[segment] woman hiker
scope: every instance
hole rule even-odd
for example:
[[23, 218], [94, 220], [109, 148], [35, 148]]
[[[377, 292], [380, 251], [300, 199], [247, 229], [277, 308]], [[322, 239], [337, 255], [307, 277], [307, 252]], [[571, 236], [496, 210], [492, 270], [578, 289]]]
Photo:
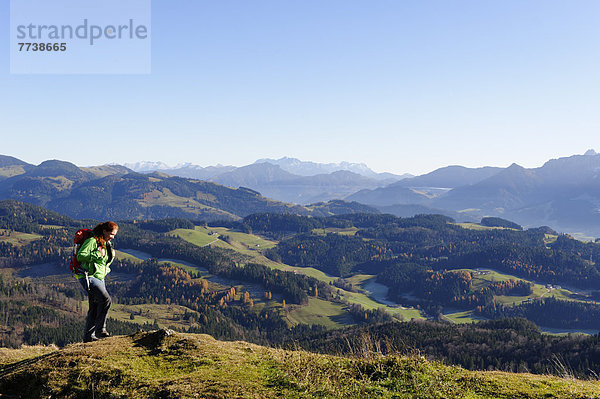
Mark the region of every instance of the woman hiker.
[[114, 259], [115, 255], [110, 242], [114, 238], [118, 231], [118, 227], [116, 223], [109, 221], [99, 224], [93, 229], [91, 237], [84, 241], [77, 254], [77, 259], [81, 264], [86, 273], [76, 275], [88, 295], [89, 301], [89, 307], [84, 334], [84, 342], [89, 342], [110, 336], [106, 329], [106, 322], [109, 309], [111, 305], [111, 299], [106, 289], [104, 280], [106, 275], [110, 272], [110, 265]]

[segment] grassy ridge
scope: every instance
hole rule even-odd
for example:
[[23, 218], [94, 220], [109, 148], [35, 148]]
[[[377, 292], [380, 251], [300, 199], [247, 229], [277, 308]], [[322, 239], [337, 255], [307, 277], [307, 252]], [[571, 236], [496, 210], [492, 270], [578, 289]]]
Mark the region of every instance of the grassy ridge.
[[75, 344], [39, 357], [15, 363], [18, 356], [27, 357], [39, 355], [39, 351], [14, 355], [6, 362], [5, 351], [0, 354], [0, 392], [24, 398], [52, 397], [187, 398], [203, 397], [209, 398], [466, 398], [599, 398], [600, 385], [599, 381], [585, 381], [544, 376], [495, 372], [470, 372], [463, 369], [428, 361], [421, 357], [379, 356], [348, 358], [268, 348], [243, 342], [222, 342], [205, 335], [171, 333], [167, 329], [154, 332], [114, 337], [88, 344]]

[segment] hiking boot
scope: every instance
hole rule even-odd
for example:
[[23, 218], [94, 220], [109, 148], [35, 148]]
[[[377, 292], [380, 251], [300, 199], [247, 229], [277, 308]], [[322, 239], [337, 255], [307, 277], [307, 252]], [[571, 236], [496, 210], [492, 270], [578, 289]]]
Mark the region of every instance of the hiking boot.
[[99, 338], [105, 338], [110, 336], [111, 335], [108, 331], [104, 330], [97, 334], [98, 339]]
[[89, 336], [84, 337], [84, 338], [83, 342], [88, 343], [86, 342], [91, 342], [98, 341], [99, 339], [96, 335], [92, 334]]

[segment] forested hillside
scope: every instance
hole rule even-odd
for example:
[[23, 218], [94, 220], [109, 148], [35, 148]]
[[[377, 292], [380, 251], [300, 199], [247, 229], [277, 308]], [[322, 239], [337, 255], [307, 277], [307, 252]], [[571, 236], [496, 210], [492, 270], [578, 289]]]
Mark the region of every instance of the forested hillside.
[[[352, 214], [321, 217], [264, 213], [221, 225], [178, 219], [118, 221], [120, 228], [114, 243], [119, 252], [107, 286], [114, 300], [109, 327], [116, 335], [167, 326], [173, 330], [209, 334], [220, 339], [241, 340], [270, 345], [300, 345], [309, 350], [347, 354], [369, 343], [384, 351], [420, 351], [433, 359], [440, 359], [472, 369], [489, 369], [560, 373], [559, 369], [543, 360], [555, 355], [580, 377], [600, 371], [598, 335], [559, 338], [541, 334], [528, 319], [544, 327], [566, 327], [598, 332], [598, 271], [595, 260], [599, 254], [598, 243], [582, 242], [545, 228], [521, 230], [507, 221], [492, 220], [480, 225], [461, 225], [446, 217], [431, 214], [408, 218], [371, 214]], [[79, 341], [87, 302], [82, 290], [67, 270], [74, 231], [95, 225], [94, 220], [76, 220], [36, 206], [15, 201], [1, 201], [0, 206], [0, 345], [13, 348], [24, 344], [66, 344]], [[444, 323], [416, 322], [397, 323], [403, 317], [436, 319]], [[451, 324], [478, 319], [499, 319], [472, 325]]]
[[[388, 299], [406, 305], [420, 306], [432, 317], [440, 317], [447, 307], [468, 310], [474, 315], [490, 318], [510, 316], [526, 317], [548, 327], [566, 327], [588, 329], [600, 329], [600, 318], [595, 317], [600, 308], [596, 301], [600, 296], [600, 270], [596, 262], [600, 257], [600, 244], [579, 241], [567, 235], [552, 235], [552, 230], [545, 227], [525, 230], [510, 222], [499, 219], [485, 220], [485, 225], [459, 225], [447, 217], [439, 215], [420, 215], [410, 218], [399, 218], [389, 215], [358, 214], [316, 218], [266, 214], [249, 216], [242, 222], [254, 231], [269, 232], [283, 238], [276, 247], [270, 250], [268, 256], [292, 265], [317, 268], [327, 273], [346, 279], [359, 274], [376, 275], [378, 282], [389, 287]], [[493, 281], [496, 272], [508, 277], [500, 281]], [[340, 229], [345, 229], [348, 234], [340, 234]], [[562, 285], [573, 288], [567, 292]]]
[[[279, 302], [250, 297], [247, 292], [236, 292], [234, 287], [216, 286], [201, 278], [199, 273], [156, 260], [160, 257], [173, 258], [194, 263], [200, 269], [207, 269], [211, 274], [261, 285], [268, 296], [277, 295], [290, 304], [306, 304], [309, 295], [330, 298], [331, 290], [328, 285], [303, 275], [273, 270], [263, 265], [239, 262], [245, 260], [240, 254], [218, 248], [198, 247], [185, 241], [138, 227], [136, 223], [121, 222], [116, 246], [143, 250], [156, 257], [144, 262], [125, 258], [116, 260], [111, 267], [118, 278], [109, 281], [107, 285], [115, 303], [126, 305], [150, 304], [182, 306], [189, 310], [182, 316], [186, 330], [207, 333], [226, 339], [245, 339], [258, 342], [280, 341], [284, 335], [292, 333], [283, 318], [285, 314]], [[13, 201], [0, 202], [0, 291], [3, 335], [1, 345], [15, 346], [23, 343], [56, 343], [60, 345], [80, 340], [83, 293], [75, 280], [67, 273], [74, 232], [79, 228], [92, 226], [93, 222], [78, 221], [38, 207]], [[111, 327], [116, 331], [135, 331], [137, 324], [119, 326], [114, 320]], [[179, 225], [177, 220], [165, 221], [162, 225]], [[30, 237], [30, 241], [15, 241], [19, 237]], [[152, 227], [161, 226], [160, 222], [149, 222]]]
[[207, 181], [172, 176], [162, 173], [144, 174], [136, 173], [124, 167], [110, 165], [82, 168], [68, 162], [53, 160], [43, 162], [37, 166], [30, 165], [11, 157], [0, 156], [0, 200], [13, 199], [41, 206], [75, 218], [131, 220], [142, 219], [185, 218], [198, 221], [235, 220], [256, 212], [271, 212], [321, 216], [338, 213], [379, 211], [365, 205], [341, 201], [316, 204], [310, 208], [263, 197], [259, 192], [245, 187], [234, 188]]

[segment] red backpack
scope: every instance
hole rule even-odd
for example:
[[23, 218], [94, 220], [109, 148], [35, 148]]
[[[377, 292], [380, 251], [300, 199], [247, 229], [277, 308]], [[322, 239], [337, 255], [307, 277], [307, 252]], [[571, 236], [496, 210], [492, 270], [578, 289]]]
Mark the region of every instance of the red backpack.
[[77, 274], [81, 274], [86, 271], [81, 267], [81, 263], [77, 259], [77, 254], [81, 246], [88, 238], [92, 237], [92, 229], [80, 229], [75, 233], [74, 240], [74, 244], [75, 244], [70, 264], [70, 269], [72, 273]]

